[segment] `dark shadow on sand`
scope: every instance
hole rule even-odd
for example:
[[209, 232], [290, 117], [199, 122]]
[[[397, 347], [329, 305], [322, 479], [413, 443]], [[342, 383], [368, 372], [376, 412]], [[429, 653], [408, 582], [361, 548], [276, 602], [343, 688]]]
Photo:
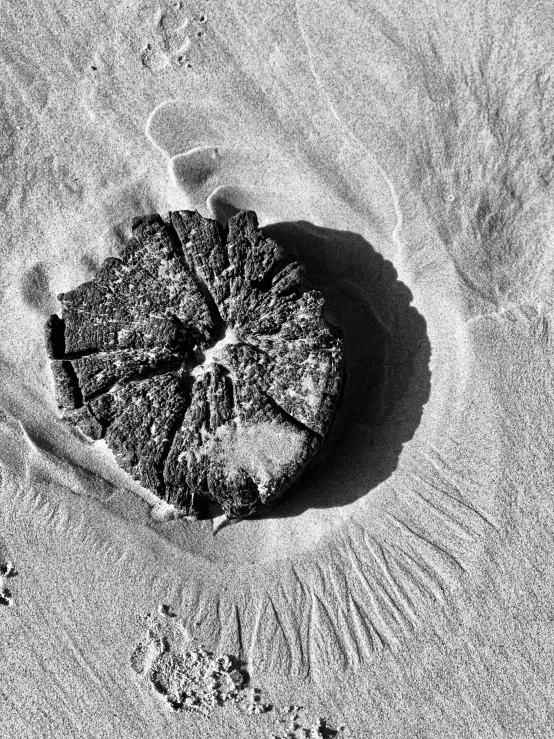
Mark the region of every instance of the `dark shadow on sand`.
[[396, 468], [404, 444], [412, 438], [421, 420], [423, 408], [430, 395], [430, 374], [429, 364], [431, 349], [424, 318], [411, 304], [413, 294], [398, 278], [397, 271], [358, 234], [316, 227], [306, 222], [286, 222], [264, 227], [263, 232], [285, 247], [291, 257], [306, 265], [306, 287], [320, 290], [325, 298], [327, 319], [342, 328], [345, 340], [347, 376], [343, 396], [330, 433], [313, 465], [265, 517], [279, 518], [295, 516], [310, 508], [322, 508], [346, 505], [367, 494], [391, 475]]

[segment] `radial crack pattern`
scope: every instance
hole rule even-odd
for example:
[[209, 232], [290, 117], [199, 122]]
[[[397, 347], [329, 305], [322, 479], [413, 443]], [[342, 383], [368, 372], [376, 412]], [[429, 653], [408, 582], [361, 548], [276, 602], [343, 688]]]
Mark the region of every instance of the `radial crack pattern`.
[[67, 419], [93, 439], [105, 438], [121, 466], [149, 489], [191, 516], [205, 516], [211, 502], [218, 502], [230, 517], [244, 517], [259, 512], [279, 498], [300, 474], [318, 450], [329, 429], [342, 388], [344, 373], [344, 349], [340, 332], [322, 319], [323, 298], [317, 291], [302, 291], [303, 267], [297, 263], [285, 264], [282, 247], [259, 232], [254, 212], [241, 212], [229, 221], [227, 230], [192, 211], [171, 212], [166, 223], [158, 214], [133, 221], [133, 235], [119, 258], [106, 259], [95, 279], [59, 296], [63, 315], [52, 315], [46, 325], [46, 347], [51, 360], [58, 404]]

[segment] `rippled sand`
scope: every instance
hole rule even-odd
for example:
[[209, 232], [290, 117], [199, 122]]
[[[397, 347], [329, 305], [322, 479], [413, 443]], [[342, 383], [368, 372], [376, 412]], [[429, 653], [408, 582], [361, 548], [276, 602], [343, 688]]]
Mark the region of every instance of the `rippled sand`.
[[[137, 618], [165, 603], [182, 619], [183, 629], [210, 650], [239, 656], [273, 705], [298, 704], [355, 737], [547, 737], [552, 730], [553, 419], [552, 328], [554, 113], [551, 43], [554, 11], [549, 3], [425, 2], [325, 2], [83, 3], [49, 0], [44, 3], [6, 2], [0, 10], [1, 58], [0, 437], [0, 564], [14, 563], [1, 606], [0, 729], [8, 737], [264, 737], [276, 734], [274, 710], [259, 717], [221, 708], [210, 719], [170, 712], [129, 664], [137, 642]], [[173, 519], [118, 468], [104, 445], [87, 443], [59, 419], [43, 343], [43, 323], [59, 306], [55, 296], [91, 278], [106, 255], [116, 254], [134, 215], [185, 208], [224, 220], [240, 208], [255, 209], [265, 231], [306, 264], [309, 283], [324, 293], [329, 318], [344, 327], [349, 381], [326, 452], [268, 518], [222, 526]]]

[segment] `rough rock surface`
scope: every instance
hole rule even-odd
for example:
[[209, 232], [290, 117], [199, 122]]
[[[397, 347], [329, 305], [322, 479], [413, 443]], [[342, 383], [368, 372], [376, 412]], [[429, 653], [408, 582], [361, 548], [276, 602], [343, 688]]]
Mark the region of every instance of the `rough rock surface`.
[[218, 502], [229, 517], [244, 517], [260, 511], [281, 496], [312, 459], [329, 429], [342, 388], [344, 372], [344, 352], [340, 332], [322, 319], [323, 297], [316, 291], [302, 291], [303, 269], [299, 263], [286, 264], [280, 245], [260, 233], [255, 213], [243, 211], [230, 220], [226, 229], [192, 211], [171, 212], [165, 222], [158, 214], [134, 220], [133, 235], [119, 258], [106, 259], [95, 279], [61, 295], [62, 316], [52, 315], [46, 325], [46, 347], [50, 356], [58, 403], [67, 419], [93, 439], [105, 438], [122, 467], [149, 489], [190, 516], [206, 516], [210, 502]]

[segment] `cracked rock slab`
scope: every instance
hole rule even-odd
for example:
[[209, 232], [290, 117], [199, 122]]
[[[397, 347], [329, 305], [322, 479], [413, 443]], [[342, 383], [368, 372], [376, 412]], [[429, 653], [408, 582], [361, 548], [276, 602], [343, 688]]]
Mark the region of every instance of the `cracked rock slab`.
[[58, 296], [62, 306], [61, 316], [52, 314], [46, 325], [46, 348], [50, 357], [57, 401], [66, 419], [92, 439], [104, 438], [122, 467], [148, 489], [192, 518], [207, 515], [210, 503], [219, 503], [230, 519], [261, 513], [284, 493], [312, 460], [329, 430], [341, 394], [344, 377], [344, 349], [340, 331], [323, 319], [323, 298], [318, 291], [303, 291], [304, 267], [286, 261], [282, 247], [259, 231], [255, 212], [239, 212], [225, 228], [195, 212], [183, 211], [134, 219], [133, 234], [119, 257], [106, 259], [95, 279]]

